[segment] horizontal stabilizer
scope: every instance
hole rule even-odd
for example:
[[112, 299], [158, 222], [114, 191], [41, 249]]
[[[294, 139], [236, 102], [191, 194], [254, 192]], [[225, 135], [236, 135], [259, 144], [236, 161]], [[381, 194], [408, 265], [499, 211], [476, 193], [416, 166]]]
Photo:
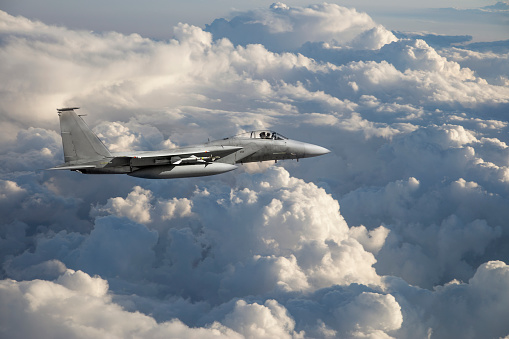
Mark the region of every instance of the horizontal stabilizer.
[[78, 107], [70, 107], [66, 108], [60, 108], [58, 109], [57, 107], [57, 111], [59, 112], [72, 111], [80, 108]]
[[78, 170], [85, 169], [96, 168], [96, 166], [94, 165], [64, 165], [66, 164], [58, 166], [51, 168], [47, 169], [50, 170]]

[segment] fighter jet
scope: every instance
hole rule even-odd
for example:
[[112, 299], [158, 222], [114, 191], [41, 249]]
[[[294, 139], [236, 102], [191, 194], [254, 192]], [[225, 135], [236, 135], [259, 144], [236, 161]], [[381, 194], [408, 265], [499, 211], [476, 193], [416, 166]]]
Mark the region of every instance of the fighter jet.
[[110, 152], [79, 115], [75, 111], [80, 107], [58, 108], [65, 163], [49, 169], [54, 170], [69, 170], [87, 174], [125, 174], [135, 177], [153, 179], [162, 179], [205, 176], [223, 173], [236, 169], [238, 164], [271, 160], [298, 159], [318, 156], [329, 153], [328, 149], [312, 144], [291, 140], [274, 131], [266, 130], [253, 131], [197, 145], [183, 147], [160, 151], [116, 152]]

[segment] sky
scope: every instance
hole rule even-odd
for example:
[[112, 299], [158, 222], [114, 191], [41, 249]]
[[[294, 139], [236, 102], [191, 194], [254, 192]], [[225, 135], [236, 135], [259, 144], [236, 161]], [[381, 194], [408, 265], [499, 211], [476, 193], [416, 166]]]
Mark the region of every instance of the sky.
[[[141, 2], [134, 0], [91, 0], [86, 2], [59, 0], [1, 0], [0, 8], [13, 16], [20, 15], [33, 20], [40, 20], [47, 24], [59, 25], [74, 29], [100, 31], [114, 31], [126, 34], [136, 33], [149, 38], [167, 40], [175, 25], [181, 22], [203, 27], [218, 18], [231, 17], [234, 13], [267, 8], [275, 1], [269, 0], [248, 1], [244, 0], [203, 0], [175, 1], [149, 0]], [[368, 13], [376, 22], [391, 30], [413, 31], [425, 31], [448, 35], [471, 35], [475, 41], [489, 41], [509, 39], [509, 16], [506, 11], [502, 13], [494, 13], [493, 9], [484, 8], [497, 2], [489, 0], [432, 0], [423, 2], [419, 1], [390, 0], [386, 1], [360, 0], [344, 0], [328, 2]], [[290, 6], [305, 7], [313, 3], [308, 0], [294, 0], [285, 2]]]
[[[441, 1], [410, 5], [402, 2], [343, 1], [338, 3], [191, 1], [194, 7], [173, 8], [170, 2], [152, 1], [140, 8], [135, 2], [88, 2], [86, 7], [67, 2], [0, 2], [0, 285], [0, 337], [13, 338], [443, 338], [507, 338], [509, 310], [509, 136], [509, 80], [508, 3], [491, 1]], [[120, 175], [95, 175], [43, 170], [64, 162], [56, 108], [78, 106], [86, 121], [112, 151], [165, 149], [198, 143], [260, 128], [274, 129], [287, 137], [327, 147], [332, 153], [312, 159], [246, 164], [235, 171], [210, 177], [152, 181]]]

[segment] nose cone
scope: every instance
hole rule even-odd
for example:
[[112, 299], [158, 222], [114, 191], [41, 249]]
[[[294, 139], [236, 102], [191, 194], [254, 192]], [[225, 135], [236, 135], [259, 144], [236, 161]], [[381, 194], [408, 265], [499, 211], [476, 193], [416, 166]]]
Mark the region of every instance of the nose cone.
[[305, 147], [305, 151], [306, 157], [313, 157], [323, 155], [329, 153], [331, 151], [323, 147], [311, 144], [306, 144]]

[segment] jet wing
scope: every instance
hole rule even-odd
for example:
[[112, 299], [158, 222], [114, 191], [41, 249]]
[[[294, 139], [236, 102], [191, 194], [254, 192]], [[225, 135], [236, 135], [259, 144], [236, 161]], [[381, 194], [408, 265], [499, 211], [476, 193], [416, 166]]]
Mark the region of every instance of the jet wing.
[[117, 153], [121, 156], [125, 156], [135, 158], [157, 158], [161, 157], [184, 156], [189, 156], [193, 155], [199, 157], [204, 157], [212, 155], [222, 157], [235, 152], [243, 148], [242, 147], [232, 146], [222, 146], [218, 146], [200, 147], [186, 147], [175, 149], [171, 149], [167, 151], [136, 152], [130, 152], [124, 155], [121, 153]]
[[116, 153], [112, 155], [116, 158], [130, 158], [130, 166], [148, 166], [170, 164], [182, 164], [200, 162], [211, 162], [226, 156], [242, 149], [242, 147], [232, 146], [210, 145], [203, 145], [205, 146], [193, 147], [186, 147], [164, 151], [142, 152]]

